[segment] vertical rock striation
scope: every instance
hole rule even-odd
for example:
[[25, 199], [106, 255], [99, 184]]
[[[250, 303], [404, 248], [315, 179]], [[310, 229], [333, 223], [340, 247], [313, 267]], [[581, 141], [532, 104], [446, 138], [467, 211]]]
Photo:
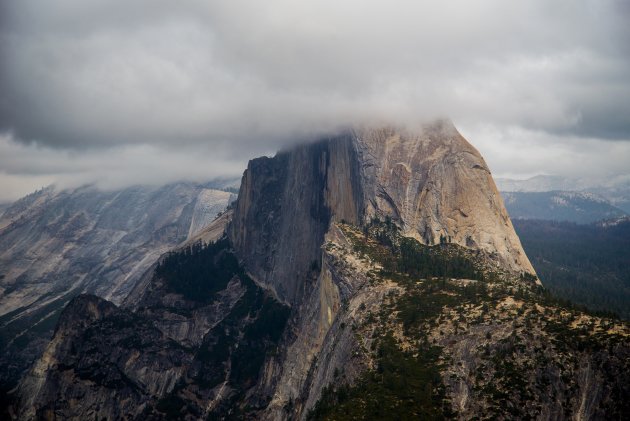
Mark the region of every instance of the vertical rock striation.
[[228, 205], [232, 193], [212, 189], [200, 184], [183, 182], [159, 187], [137, 186], [115, 191], [102, 191], [88, 186], [67, 190], [56, 190], [50, 187], [27, 196], [8, 207], [0, 217], [0, 399], [5, 392], [13, 387], [27, 367], [41, 354], [52, 335], [53, 329], [63, 307], [74, 297], [81, 293], [91, 293], [119, 304], [128, 295], [161, 255], [187, 239], [195, 236]]
[[347, 135], [297, 147], [293, 151], [281, 152], [273, 158], [260, 158], [252, 160], [244, 174], [231, 225], [228, 230], [230, 240], [252, 275], [257, 279], [273, 288], [283, 301], [294, 305], [302, 297], [304, 290], [303, 280], [307, 277], [312, 267], [318, 267], [321, 256], [321, 246], [332, 219], [344, 219], [355, 223], [359, 222], [362, 209], [358, 163], [355, 145], [351, 136]]
[[364, 218], [387, 215], [399, 223], [405, 235], [413, 237], [427, 245], [439, 243], [441, 237], [451, 242], [496, 254], [499, 264], [515, 272], [535, 272], [522, 248], [487, 165], [477, 150], [463, 138], [449, 121], [439, 120], [415, 132], [394, 129], [362, 130], [355, 132], [355, 140], [361, 165], [361, 178], [365, 209]]

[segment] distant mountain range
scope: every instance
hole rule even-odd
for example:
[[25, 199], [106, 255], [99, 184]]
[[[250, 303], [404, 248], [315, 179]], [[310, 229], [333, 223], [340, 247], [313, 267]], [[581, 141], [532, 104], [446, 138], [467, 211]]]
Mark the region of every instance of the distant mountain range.
[[506, 206], [512, 219], [537, 219], [574, 222], [585, 224], [602, 220], [617, 218], [627, 215], [625, 211], [613, 205], [606, 199], [593, 193], [564, 191], [551, 191], [549, 192], [501, 192]]
[[496, 181], [521, 242], [543, 284], [555, 295], [595, 310], [614, 312], [626, 319], [630, 319], [630, 279], [628, 270], [630, 247], [629, 239], [630, 227], [630, 184], [629, 177], [621, 176], [608, 180], [574, 179], [557, 176], [537, 176], [526, 180], [497, 179]]
[[519, 180], [503, 178], [494, 179], [500, 192], [551, 192], [566, 191], [585, 193], [590, 193], [596, 195], [597, 199], [604, 199], [611, 205], [622, 210], [627, 213], [630, 213], [630, 174], [626, 174], [607, 178], [574, 178], [550, 175], [540, 175], [524, 180]]

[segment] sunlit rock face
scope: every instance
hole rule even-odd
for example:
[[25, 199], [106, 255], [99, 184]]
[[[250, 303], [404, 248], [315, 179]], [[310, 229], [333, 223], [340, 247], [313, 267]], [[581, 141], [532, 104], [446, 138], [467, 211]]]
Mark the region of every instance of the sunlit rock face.
[[522, 248], [487, 165], [479, 153], [456, 129], [450, 121], [440, 120], [414, 131], [393, 129], [361, 130], [354, 132], [361, 169], [362, 190], [364, 195], [364, 218], [387, 215], [400, 223], [404, 235], [411, 236], [428, 245], [440, 243], [440, 237], [460, 245], [496, 254], [499, 264], [516, 272], [535, 272]]
[[[512, 274], [535, 273], [522, 248], [488, 168], [478, 151], [463, 138], [449, 121], [439, 120], [413, 130], [392, 128], [361, 128], [278, 153], [275, 157], [254, 159], [245, 171], [228, 234], [234, 247], [252, 276], [272, 289], [281, 300], [296, 308], [293, 321], [295, 336], [289, 341], [283, 359], [269, 361], [259, 387], [259, 393], [273, 396], [265, 417], [282, 419], [287, 403], [301, 401], [304, 406], [295, 410], [303, 415], [319, 398], [322, 388], [333, 380], [333, 367], [349, 366], [356, 344], [333, 322], [344, 316], [339, 315], [344, 303], [353, 298], [371, 308], [377, 308], [386, 292], [397, 289], [389, 284], [366, 292], [366, 274], [359, 269], [351, 277], [339, 270], [341, 257], [321, 249], [331, 241], [345, 242], [334, 224], [343, 222], [358, 226], [369, 224], [373, 218], [389, 219], [399, 226], [403, 235], [415, 238], [423, 244], [432, 245], [445, 241], [483, 252], [488, 263]], [[348, 370], [361, 371], [360, 365]]]

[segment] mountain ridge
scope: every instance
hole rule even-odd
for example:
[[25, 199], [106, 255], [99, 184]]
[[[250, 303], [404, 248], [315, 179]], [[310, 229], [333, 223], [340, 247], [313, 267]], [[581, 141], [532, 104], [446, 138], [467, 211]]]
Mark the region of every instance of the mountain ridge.
[[587, 192], [556, 191], [542, 192], [504, 192], [502, 194], [507, 209], [513, 219], [539, 219], [575, 222], [583, 224], [624, 217], [628, 214], [621, 209], [610, 204], [608, 200], [596, 194]]
[[[546, 295], [519, 242], [483, 157], [448, 122], [437, 121], [412, 134], [389, 128], [346, 133], [249, 162], [236, 203], [191, 241], [163, 256], [121, 308], [81, 329], [59, 329], [48, 348], [51, 358], [41, 359], [20, 384], [17, 413], [27, 418], [55, 415], [68, 418], [195, 419], [211, 417], [275, 420], [393, 417], [470, 419], [487, 415], [502, 419], [540, 415], [549, 419], [617, 417], [627, 411], [627, 382], [630, 328], [623, 323], [600, 318], [558, 304]], [[135, 332], [119, 322], [137, 319], [140, 340], [131, 340]], [[166, 358], [155, 356], [156, 344], [164, 345]], [[85, 318], [80, 310], [69, 318]], [[159, 370], [163, 378], [151, 375]]]
[[[366, 223], [373, 217], [388, 217], [401, 226], [405, 235], [413, 237], [425, 244], [437, 244], [443, 236], [462, 246], [482, 249], [494, 254], [498, 263], [516, 272], [535, 273], [522, 248], [486, 164], [481, 156], [457, 131], [450, 121], [439, 120], [416, 132], [398, 131], [392, 128], [355, 130], [315, 143], [296, 147], [292, 152], [281, 152], [273, 158], [260, 158], [251, 161], [244, 175], [228, 234], [234, 246], [250, 271], [259, 279], [270, 283], [281, 296], [293, 302], [299, 294], [287, 280], [306, 272], [312, 262], [319, 259], [319, 250], [329, 222], [344, 220], [358, 225]], [[278, 203], [271, 203], [265, 198], [272, 195], [280, 198]], [[288, 206], [292, 210], [284, 214], [280, 211]], [[300, 226], [299, 232], [291, 231], [293, 226]], [[260, 208], [252, 208], [252, 203], [257, 203]], [[276, 219], [270, 223], [266, 215]], [[285, 239], [280, 244], [276, 237]], [[277, 234], [276, 229], [286, 231]]]
[[65, 304], [81, 292], [91, 292], [120, 304], [136, 282], [158, 257], [205, 226], [230, 201], [231, 193], [207, 189], [202, 184], [188, 183], [177, 183], [160, 187], [136, 186], [121, 190], [102, 191], [92, 186], [61, 190], [51, 186], [28, 195], [8, 207], [0, 218], [0, 348], [0, 383], [4, 388], [11, 387], [34, 358], [39, 355], [52, 335], [55, 322]]
[[497, 178], [496, 182], [502, 192], [542, 192], [559, 191], [587, 193], [594, 194], [605, 199], [612, 205], [621, 209], [626, 213], [630, 213], [630, 175], [625, 174], [604, 178], [592, 177], [566, 177], [555, 175], [539, 175], [523, 180], [503, 178]]

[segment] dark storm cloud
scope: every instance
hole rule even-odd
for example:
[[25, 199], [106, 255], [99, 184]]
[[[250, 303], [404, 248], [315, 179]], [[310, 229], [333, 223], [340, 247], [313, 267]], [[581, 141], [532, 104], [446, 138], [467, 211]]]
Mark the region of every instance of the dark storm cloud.
[[[630, 10], [624, 0], [441, 1], [298, 1], [280, 0], [260, 1], [70, 0], [3, 1], [0, 34], [0, 129], [9, 143], [35, 143], [43, 154], [59, 149], [102, 157], [135, 145], [169, 153], [175, 145], [206, 153], [209, 168], [227, 158], [237, 166], [252, 156], [272, 151], [286, 143], [353, 124], [381, 122], [410, 123], [447, 114], [466, 132], [488, 134], [496, 143], [471, 138], [472, 142], [487, 145], [481, 152], [499, 156], [500, 140], [517, 130], [543, 142], [558, 142], [576, 153], [589, 150], [586, 143], [630, 140]], [[32, 146], [11, 147], [11, 152], [27, 160]], [[532, 162], [538, 160], [538, 143], [530, 149]], [[58, 167], [73, 164], [53, 155]], [[0, 167], [0, 172], [16, 175], [14, 167]], [[501, 161], [490, 165], [501, 170]], [[607, 147], [596, 148], [602, 155]]]

